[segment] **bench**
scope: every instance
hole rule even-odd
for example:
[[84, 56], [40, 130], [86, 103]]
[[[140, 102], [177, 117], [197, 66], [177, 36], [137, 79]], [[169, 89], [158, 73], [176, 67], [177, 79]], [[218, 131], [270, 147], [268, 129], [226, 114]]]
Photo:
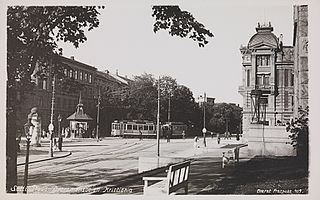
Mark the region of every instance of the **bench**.
[[[184, 188], [186, 195], [188, 192], [188, 183], [190, 168], [190, 161], [187, 161], [180, 163], [169, 166], [168, 172], [166, 177], [143, 177], [144, 185], [144, 195], [156, 195], [163, 194], [167, 195], [172, 194], [176, 194], [172, 192], [174, 192], [181, 188]], [[147, 181], [160, 181], [150, 186], [149, 186]]]
[[240, 148], [248, 146], [248, 144], [243, 144], [238, 146], [237, 146], [232, 149], [228, 150], [227, 152], [223, 152], [222, 159], [222, 168], [225, 168], [226, 165], [235, 163], [235, 161], [238, 165], [239, 161], [240, 157], [239, 158]]

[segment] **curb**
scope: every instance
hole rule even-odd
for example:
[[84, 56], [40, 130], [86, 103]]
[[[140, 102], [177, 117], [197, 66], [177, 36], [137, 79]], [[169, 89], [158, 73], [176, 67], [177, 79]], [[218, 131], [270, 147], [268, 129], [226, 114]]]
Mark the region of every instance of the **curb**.
[[[28, 162], [30, 163], [28, 164], [33, 164], [34, 163], [46, 161], [55, 159], [62, 158], [69, 156], [73, 153], [71, 152], [68, 153], [68, 154], [60, 156], [53, 157], [37, 160]], [[20, 163], [16, 165], [18, 166], [25, 165], [25, 161], [24, 163]]]

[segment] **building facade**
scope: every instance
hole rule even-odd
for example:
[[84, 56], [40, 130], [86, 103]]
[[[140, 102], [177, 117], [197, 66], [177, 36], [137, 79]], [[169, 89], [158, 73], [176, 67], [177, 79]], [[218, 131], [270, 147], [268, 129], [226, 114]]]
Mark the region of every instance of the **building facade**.
[[308, 105], [309, 96], [308, 87], [309, 78], [308, 75], [308, 5], [301, 5], [299, 6], [294, 6], [294, 10], [293, 14], [294, 22], [293, 44], [294, 50], [294, 78], [295, 76], [294, 83], [294, 118], [297, 118], [299, 116], [298, 109], [300, 106], [304, 110]]
[[[239, 92], [243, 98], [243, 134], [244, 140], [249, 143], [249, 148], [253, 154], [275, 154], [279, 155], [284, 154], [291, 154], [292, 150], [286, 143], [288, 138], [281, 133], [285, 131], [285, 124], [290, 121], [293, 115], [293, 95], [294, 75], [293, 71], [294, 57], [294, 49], [290, 46], [284, 46], [282, 42], [282, 35], [276, 37], [273, 33], [273, 28], [270, 23], [256, 26], [256, 33], [250, 39], [247, 46], [241, 46], [240, 49], [242, 56], [242, 84], [239, 88]], [[279, 138], [275, 141], [273, 140]]]
[[[82, 87], [66, 90], [62, 89], [68, 84], [63, 85], [59, 85], [56, 80], [55, 88], [54, 111], [53, 124], [57, 133], [58, 122], [57, 118], [59, 114], [62, 118], [61, 125], [64, 128], [69, 126], [69, 122], [66, 118], [76, 111], [77, 105], [79, 100], [80, 92], [83, 105], [84, 112], [91, 116], [94, 120], [90, 122], [88, 130], [90, 131], [96, 126], [97, 102], [99, 92], [99, 88], [103, 90], [109, 87], [113, 89], [125, 86], [125, 83], [121, 82], [108, 73], [99, 71], [94, 67], [75, 60], [74, 57], [68, 58], [60, 56], [59, 58], [63, 66], [64, 72], [63, 70], [64, 75], [80, 84]], [[27, 119], [28, 114], [33, 107], [37, 107], [41, 118], [41, 129], [48, 131], [48, 126], [50, 122], [52, 106], [53, 78], [49, 77], [43, 80], [37, 79], [35, 81], [36, 86], [33, 91], [26, 94], [24, 105], [21, 106], [17, 114], [17, 127], [20, 132], [23, 133], [23, 126]]]

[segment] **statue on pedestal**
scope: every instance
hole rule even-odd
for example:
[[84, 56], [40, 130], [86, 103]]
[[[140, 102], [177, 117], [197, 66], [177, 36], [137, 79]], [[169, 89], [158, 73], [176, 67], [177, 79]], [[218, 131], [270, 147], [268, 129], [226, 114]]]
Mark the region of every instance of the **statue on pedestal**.
[[31, 140], [31, 141], [30, 145], [37, 146], [41, 146], [40, 142], [41, 132], [41, 122], [40, 117], [38, 113], [38, 111], [36, 107], [35, 107], [33, 108], [32, 108], [30, 113], [28, 115], [28, 120], [32, 125], [29, 130], [31, 135], [32, 135]]

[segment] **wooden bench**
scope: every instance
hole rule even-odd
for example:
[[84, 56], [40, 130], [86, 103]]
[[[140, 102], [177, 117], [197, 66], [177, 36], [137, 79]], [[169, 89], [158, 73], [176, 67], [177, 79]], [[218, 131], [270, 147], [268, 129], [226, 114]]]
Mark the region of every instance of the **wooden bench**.
[[[188, 192], [188, 183], [190, 168], [190, 161], [187, 161], [180, 163], [169, 166], [168, 172], [167, 173], [167, 177], [143, 177], [144, 185], [144, 195], [154, 195], [165, 194], [167, 195], [172, 194], [176, 194], [172, 192], [174, 192], [181, 188], [184, 188], [186, 195]], [[148, 181], [160, 181], [152, 185], [148, 186]]]

